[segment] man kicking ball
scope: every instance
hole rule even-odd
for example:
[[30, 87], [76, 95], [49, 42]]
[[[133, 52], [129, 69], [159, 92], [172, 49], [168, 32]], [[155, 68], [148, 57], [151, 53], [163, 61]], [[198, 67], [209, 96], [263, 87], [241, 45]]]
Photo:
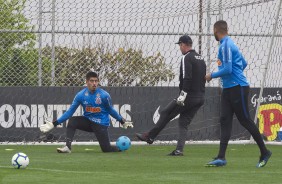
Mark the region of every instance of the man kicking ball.
[[206, 65], [201, 55], [198, 54], [192, 47], [192, 39], [187, 35], [182, 35], [177, 43], [181, 52], [183, 55], [181, 59], [180, 68], [180, 73], [179, 77], [180, 81], [179, 87], [180, 91], [178, 98], [173, 100], [161, 111], [159, 120], [153, 128], [147, 132], [141, 133], [136, 133], [137, 138], [142, 141], [152, 144], [154, 140], [157, 136], [170, 121], [178, 115], [180, 114], [178, 125], [179, 129], [179, 136], [177, 144], [176, 149], [171, 152], [168, 156], [183, 156], [183, 152], [187, 135], [188, 130], [188, 126], [191, 122], [196, 113], [199, 109], [204, 103], [205, 89], [205, 79]]

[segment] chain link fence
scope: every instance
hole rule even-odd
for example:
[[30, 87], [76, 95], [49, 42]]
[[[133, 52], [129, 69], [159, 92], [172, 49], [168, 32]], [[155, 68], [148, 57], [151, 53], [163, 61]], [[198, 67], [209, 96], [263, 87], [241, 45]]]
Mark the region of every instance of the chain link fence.
[[[1, 0], [0, 5], [0, 50], [1, 54], [0, 75], [0, 86], [79, 86], [84, 85], [84, 77], [86, 72], [90, 70], [97, 71], [100, 75], [102, 85], [109, 86], [178, 86], [178, 73], [181, 54], [178, 47], [175, 43], [181, 34], [189, 34], [193, 40], [195, 50], [204, 56], [209, 71], [216, 70], [217, 44], [213, 36], [213, 25], [216, 20], [223, 19], [229, 23], [229, 33], [238, 45], [249, 64], [247, 70], [247, 76], [252, 86], [260, 87], [266, 65], [274, 24], [277, 25], [272, 55], [266, 82], [268, 86], [282, 86], [281, 42], [282, 28], [281, 12], [278, 16], [276, 11], [280, 0], [253, 0], [249, 1], [237, 0], [192, 0], [188, 2], [184, 0], [169, 1], [125, 0], [120, 1], [108, 0], [91, 0], [87, 1], [77, 0], [40, 0], [36, 1], [26, 0], [13, 0], [5, 1]], [[220, 82], [216, 80], [207, 85], [218, 86]]]

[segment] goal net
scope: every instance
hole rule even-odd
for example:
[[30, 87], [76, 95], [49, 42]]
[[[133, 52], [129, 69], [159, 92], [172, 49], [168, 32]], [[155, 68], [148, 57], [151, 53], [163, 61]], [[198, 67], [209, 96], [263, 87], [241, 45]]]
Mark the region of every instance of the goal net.
[[[93, 70], [99, 73], [101, 80], [101, 85], [111, 94], [114, 107], [122, 116], [133, 121], [135, 125], [134, 129], [125, 131], [118, 128], [119, 124], [114, 119], [110, 130], [112, 141], [121, 135], [126, 135], [135, 141], [134, 133], [146, 131], [154, 126], [159, 117], [159, 112], [167, 103], [178, 95], [178, 81], [181, 53], [176, 43], [181, 35], [186, 34], [191, 36], [195, 50], [205, 58], [208, 71], [217, 71], [216, 65], [218, 45], [213, 36], [213, 24], [220, 19], [227, 21], [231, 38], [235, 41], [248, 63], [245, 73], [250, 83], [251, 89], [249, 108], [252, 116], [257, 123], [261, 132], [267, 140], [278, 140], [278, 132], [282, 124], [282, 103], [281, 98], [282, 76], [281, 45], [282, 27], [281, 6], [280, 0], [188, 0], [161, 1], [155, 0], [124, 0], [120, 1], [110, 0], [91, 0], [87, 1], [79, 0], [41, 0], [37, 1], [25, 0], [16, 0], [12, 1], [1, 1], [0, 26], [0, 86], [0, 142], [45, 141], [64, 141], [66, 124], [45, 136], [41, 135], [38, 128], [43, 122], [44, 118], [54, 120], [64, 112], [70, 105], [74, 96], [84, 86], [84, 78], [87, 71]], [[189, 127], [188, 140], [195, 141], [218, 140], [220, 132], [219, 128], [220, 102], [220, 80], [214, 80], [206, 86], [206, 97], [205, 104], [199, 111]], [[162, 141], [170, 141], [177, 140], [178, 131], [177, 116], [162, 132], [156, 139]], [[249, 140], [250, 136], [246, 130], [242, 128], [234, 116], [232, 140]], [[75, 141], [97, 141], [93, 134], [77, 131]], [[80, 107], [74, 115], [82, 115]], [[259, 95], [262, 88], [264, 93]]]

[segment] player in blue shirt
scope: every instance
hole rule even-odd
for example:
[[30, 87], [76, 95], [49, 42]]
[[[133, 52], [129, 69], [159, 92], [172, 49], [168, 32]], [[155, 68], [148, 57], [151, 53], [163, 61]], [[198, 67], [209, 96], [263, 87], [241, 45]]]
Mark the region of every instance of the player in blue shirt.
[[238, 48], [233, 41], [228, 35], [228, 27], [226, 21], [221, 20], [214, 23], [214, 35], [216, 40], [221, 42], [220, 43], [218, 54], [218, 71], [206, 75], [206, 79], [208, 82], [214, 78], [220, 77], [222, 81], [223, 89], [221, 97], [221, 105], [220, 128], [221, 132], [220, 139], [220, 147], [219, 152], [216, 158], [207, 164], [206, 166], [223, 166], [227, 164], [225, 157], [226, 150], [231, 136], [232, 125], [233, 115], [235, 113], [241, 125], [248, 130], [256, 142], [260, 150], [261, 154], [257, 167], [264, 167], [268, 161], [272, 153], [266, 147], [263, 140], [257, 127], [251, 118], [249, 114], [248, 104], [249, 84], [243, 72], [247, 65], [247, 63]]
[[[45, 124], [40, 127], [41, 132], [45, 133], [48, 132], [58, 125], [64, 122], [70, 118], [69, 122], [67, 126], [66, 141], [66, 146], [56, 149], [60, 153], [71, 153], [71, 145], [76, 129], [77, 129], [89, 132], [94, 132], [96, 136], [101, 148], [103, 152], [115, 152], [120, 151], [114, 146], [110, 146], [110, 140], [108, 131], [108, 127], [110, 126], [110, 115], [120, 122], [123, 128], [125, 129], [129, 127], [133, 128], [133, 123], [129, 122], [122, 118], [112, 106], [111, 98], [109, 94], [104, 90], [98, 87], [99, 79], [97, 73], [93, 72], [88, 72], [86, 75], [86, 82], [87, 88], [82, 89], [81, 91], [77, 93], [69, 109], [59, 118], [55, 122], [50, 122], [45, 120]], [[82, 105], [83, 109], [83, 116], [71, 117], [79, 106]]]

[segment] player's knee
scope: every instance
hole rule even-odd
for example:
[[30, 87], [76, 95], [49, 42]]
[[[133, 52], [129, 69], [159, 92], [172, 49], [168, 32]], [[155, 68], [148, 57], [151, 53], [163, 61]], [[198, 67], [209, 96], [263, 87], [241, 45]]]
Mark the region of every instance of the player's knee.
[[67, 123], [67, 128], [75, 128], [76, 127], [76, 123], [74, 118], [70, 118], [68, 124]]
[[241, 125], [245, 128], [248, 126], [253, 125], [251, 124], [255, 124], [253, 120], [249, 118], [241, 118], [243, 119], [238, 119]]
[[179, 127], [183, 129], [188, 129], [188, 126], [191, 122], [192, 120], [193, 119], [187, 116], [180, 116], [179, 121]]
[[116, 152], [112, 146], [105, 146], [101, 145], [100, 147], [101, 147], [102, 152], [106, 153], [109, 152]]
[[107, 149], [105, 149], [101, 148], [102, 152], [106, 153], [111, 152], [113, 152], [111, 150]]

